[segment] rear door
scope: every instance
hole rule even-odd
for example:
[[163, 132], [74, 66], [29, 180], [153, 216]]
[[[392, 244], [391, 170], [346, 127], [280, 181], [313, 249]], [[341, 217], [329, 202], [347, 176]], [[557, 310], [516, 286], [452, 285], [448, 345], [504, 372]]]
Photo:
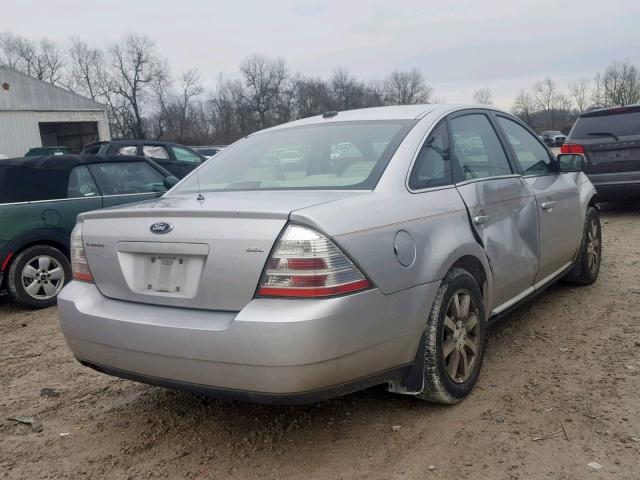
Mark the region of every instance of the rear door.
[[549, 151], [524, 127], [508, 117], [497, 115], [497, 120], [526, 183], [530, 186], [536, 199], [540, 228], [540, 259], [535, 281], [539, 282], [558, 273], [572, 262], [580, 242], [583, 222], [580, 205], [577, 181], [579, 174], [575, 172], [559, 174]]
[[511, 165], [488, 113], [481, 111], [469, 111], [456, 114], [449, 119], [449, 127], [451, 134], [452, 153], [459, 171], [457, 188], [467, 207], [473, 227], [483, 245], [490, 263], [494, 280], [494, 292], [493, 307], [505, 304], [531, 289], [538, 266], [538, 221], [535, 199], [530, 189]]
[[128, 162], [108, 162], [89, 165], [89, 168], [103, 195], [103, 206], [108, 207], [145, 200], [153, 199], [166, 191], [164, 184], [164, 176], [145, 161], [140, 160]]

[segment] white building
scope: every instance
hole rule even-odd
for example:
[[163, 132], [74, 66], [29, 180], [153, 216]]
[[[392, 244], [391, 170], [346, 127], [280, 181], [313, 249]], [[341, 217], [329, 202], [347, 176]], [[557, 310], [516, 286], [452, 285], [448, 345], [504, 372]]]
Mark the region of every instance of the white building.
[[0, 66], [0, 155], [11, 157], [22, 157], [32, 147], [69, 146], [74, 154], [80, 151], [83, 145], [94, 141], [110, 139], [109, 130], [105, 106], [101, 104], [61, 88], [33, 78], [4, 66]]

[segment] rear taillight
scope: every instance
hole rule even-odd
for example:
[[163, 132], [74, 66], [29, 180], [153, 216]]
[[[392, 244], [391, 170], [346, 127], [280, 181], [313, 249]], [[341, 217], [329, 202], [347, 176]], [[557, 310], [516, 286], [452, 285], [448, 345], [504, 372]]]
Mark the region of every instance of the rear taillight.
[[70, 253], [73, 277], [75, 280], [87, 282], [93, 282], [93, 278], [87, 262], [82, 237], [82, 222], [78, 222], [71, 233], [70, 246]]
[[304, 297], [309, 298], [330, 296], [351, 293], [372, 287], [370, 282], [351, 261], [330, 239], [311, 229], [296, 225], [288, 225], [280, 238], [267, 263], [258, 291], [258, 296], [281, 297]]
[[561, 146], [561, 153], [566, 154], [579, 154], [584, 155], [585, 151], [583, 146], [579, 144], [574, 144], [566, 143]]

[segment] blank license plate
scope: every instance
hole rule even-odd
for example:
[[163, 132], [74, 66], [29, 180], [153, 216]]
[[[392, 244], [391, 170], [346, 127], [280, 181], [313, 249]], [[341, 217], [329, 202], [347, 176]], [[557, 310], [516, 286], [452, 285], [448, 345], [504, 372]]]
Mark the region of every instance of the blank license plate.
[[185, 276], [187, 260], [186, 257], [154, 255], [156, 256], [149, 256], [146, 262], [146, 275], [147, 291], [154, 292], [179, 293], [183, 292], [185, 284]]

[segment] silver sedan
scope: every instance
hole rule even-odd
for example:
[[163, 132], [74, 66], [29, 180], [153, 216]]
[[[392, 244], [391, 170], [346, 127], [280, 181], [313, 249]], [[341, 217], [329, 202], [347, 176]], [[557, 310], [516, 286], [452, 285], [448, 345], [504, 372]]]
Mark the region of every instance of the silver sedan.
[[470, 393], [478, 377], [484, 353], [486, 326], [561, 278], [581, 285], [596, 281], [601, 259], [601, 229], [592, 185], [582, 171], [582, 156], [552, 154], [528, 127], [512, 115], [493, 108], [419, 105], [328, 113], [251, 134], [223, 151], [159, 199], [126, 207], [81, 214], [70, 241], [74, 278], [59, 295], [60, 326], [77, 360], [101, 372], [147, 383], [258, 402], [300, 403], [320, 400], [382, 383], [392, 391], [442, 403], [455, 403]]

